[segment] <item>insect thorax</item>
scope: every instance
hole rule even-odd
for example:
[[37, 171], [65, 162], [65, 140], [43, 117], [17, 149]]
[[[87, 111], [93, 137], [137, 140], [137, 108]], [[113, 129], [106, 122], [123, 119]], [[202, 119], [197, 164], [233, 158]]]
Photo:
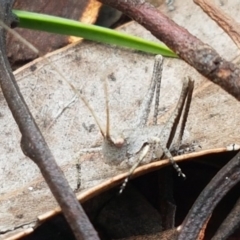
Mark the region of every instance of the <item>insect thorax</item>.
[[104, 159], [105, 162], [110, 165], [119, 165], [125, 160], [128, 158], [127, 149], [127, 144], [124, 140], [122, 143], [123, 144], [113, 144], [115, 143], [107, 139], [104, 139], [103, 141], [102, 148], [102, 152]]
[[[104, 160], [107, 164], [112, 165], [120, 166], [125, 160], [126, 165], [132, 166], [138, 158], [139, 155], [145, 145], [151, 143], [150, 139], [158, 133], [159, 127], [151, 126], [152, 127], [147, 127], [132, 129], [127, 129], [123, 130], [121, 135], [115, 135], [120, 137], [114, 137], [110, 140], [106, 138], [104, 138], [102, 146], [102, 151], [104, 158]], [[149, 162], [149, 158], [147, 162]]]

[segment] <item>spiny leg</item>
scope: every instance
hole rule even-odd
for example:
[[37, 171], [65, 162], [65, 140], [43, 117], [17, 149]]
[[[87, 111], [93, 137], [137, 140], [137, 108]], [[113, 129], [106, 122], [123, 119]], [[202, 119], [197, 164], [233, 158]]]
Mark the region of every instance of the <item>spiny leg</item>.
[[[192, 97], [193, 87], [194, 87], [194, 83], [195, 82], [188, 78], [184, 79], [181, 93], [176, 107], [174, 111], [165, 125], [163, 129], [160, 133], [157, 138], [152, 138], [153, 142], [151, 143], [152, 147], [151, 148], [153, 152], [155, 152], [160, 148], [176, 170], [179, 176], [186, 177], [182, 172], [180, 168], [176, 163], [173, 158], [169, 150], [168, 150], [176, 133], [176, 130], [180, 120], [182, 114], [183, 112], [183, 118], [179, 135], [178, 139], [182, 139], [182, 136], [184, 131], [189, 110]], [[158, 123], [157, 122], [159, 99], [158, 97], [160, 92], [160, 83], [157, 82], [156, 93], [155, 105], [154, 114], [154, 124]], [[166, 147], [162, 142], [161, 144], [160, 140], [167, 129], [170, 132], [168, 136], [168, 141], [167, 139]], [[140, 164], [144, 158], [140, 159], [142, 160], [137, 161], [137, 163], [130, 169], [131, 175], [134, 171]]]
[[176, 170], [179, 176], [181, 176], [185, 178], [185, 174], [183, 174], [180, 168], [173, 159], [173, 158], [169, 150], [171, 144], [176, 132], [177, 126], [178, 126], [181, 115], [183, 115], [183, 117], [180, 132], [178, 137], [178, 141], [180, 139], [181, 141], [185, 127], [188, 114], [192, 97], [193, 89], [194, 85], [194, 81], [188, 78], [189, 79], [185, 79], [183, 85], [179, 100], [175, 109], [173, 113], [170, 117], [164, 128], [161, 132], [158, 138], [163, 135], [163, 132], [170, 127], [170, 133], [166, 145], [161, 144], [163, 143], [158, 142], [159, 147], [162, 149], [165, 155], [169, 160], [173, 166]]
[[157, 67], [154, 79], [156, 87], [155, 86], [156, 91], [155, 96], [155, 103], [154, 108], [153, 121], [153, 125], [157, 125], [157, 121], [159, 109], [160, 92], [161, 85], [162, 71], [162, 67], [163, 63], [162, 61], [161, 66], [157, 66]]
[[[182, 90], [177, 104], [176, 107], [165, 125], [164, 126], [162, 130], [157, 136], [157, 137], [162, 139], [162, 135], [163, 136], [167, 135], [165, 133], [166, 131], [168, 136], [167, 140], [166, 147], [169, 148], [175, 135], [177, 127], [179, 123], [181, 116], [183, 112], [184, 105], [190, 89], [192, 95], [192, 91], [191, 88], [193, 88], [193, 81], [187, 78], [185, 78], [183, 82]], [[189, 106], [190, 108], [190, 102], [187, 108], [184, 109], [188, 115]], [[184, 118], [187, 119], [187, 115], [185, 114], [182, 115], [186, 117]], [[185, 128], [185, 124], [181, 124], [184, 126]], [[191, 95], [190, 98], [189, 100], [191, 100]]]
[[155, 138], [157, 139], [156, 144], [156, 148], [161, 148], [164, 154], [168, 159], [172, 165], [175, 170], [177, 171], [178, 175], [179, 176], [183, 176], [181, 177], [186, 178], [186, 175], [184, 174], [179, 166], [174, 160], [172, 155], [168, 149], [168, 148], [161, 144], [160, 140], [159, 138]]
[[190, 79], [189, 78], [188, 92], [187, 97], [184, 108], [183, 113], [182, 119], [181, 121], [181, 125], [178, 138], [177, 140], [177, 144], [180, 145], [182, 140], [183, 135], [185, 128], [187, 120], [190, 107], [192, 99], [192, 97], [194, 86], [194, 81]]
[[[182, 172], [180, 168], [173, 158], [169, 150], [168, 149], [170, 146], [176, 132], [177, 127], [181, 116], [183, 114], [183, 119], [180, 131], [180, 138], [183, 133], [185, 126], [185, 124], [189, 110], [190, 105], [192, 96], [193, 88], [194, 85], [192, 80], [188, 79], [184, 79], [181, 93], [176, 107], [173, 113], [170, 117], [163, 129], [158, 137], [153, 137], [149, 140], [152, 141], [146, 147], [142, 153], [138, 160], [132, 167], [129, 172], [128, 176], [125, 180], [121, 187], [120, 194], [124, 189], [129, 179], [135, 170], [141, 163], [150, 151], [150, 155], [151, 154], [159, 149], [161, 149], [164, 154], [169, 160], [178, 174], [178, 176], [187, 177]], [[159, 101], [160, 93], [160, 86], [161, 82], [157, 81], [155, 85], [156, 91], [156, 95], [154, 113], [154, 117], [153, 121], [156, 126], [157, 120]], [[164, 131], [170, 127], [170, 132], [166, 147], [161, 143], [160, 139]], [[159, 154], [159, 158], [163, 155]], [[183, 107], [184, 109], [184, 114], [183, 111]]]
[[[180, 137], [182, 137], [185, 126], [186, 121], [190, 106], [194, 84], [193, 80], [185, 79], [183, 83], [182, 90], [176, 107], [173, 113], [170, 117], [161, 133], [167, 129], [171, 128], [167, 144], [171, 145], [171, 143], [176, 132], [176, 129], [178, 125], [180, 118], [183, 113], [183, 120], [181, 126], [180, 133]], [[169, 160], [178, 174], [178, 176], [186, 177], [184, 173], [183, 174], [178, 164], [174, 160], [168, 148], [169, 146], [166, 147], [161, 143], [160, 138], [162, 134], [160, 134], [159, 137], [152, 137], [150, 140], [151, 142], [143, 148], [142, 153], [139, 158], [137, 162], [131, 168], [128, 175], [124, 181], [120, 189], [120, 193], [122, 193], [125, 187], [131, 176], [135, 170], [147, 156], [148, 154], [152, 154], [153, 152], [157, 152], [160, 148], [162, 151]], [[156, 98], [156, 103], [154, 112], [155, 120], [153, 121], [157, 121], [157, 116], [159, 100], [158, 102]], [[159, 96], [160, 88], [157, 84], [156, 97]], [[163, 155], [159, 154], [159, 159]], [[183, 108], [184, 108], [184, 112], [183, 112]]]
[[[154, 95], [155, 91], [157, 91], [156, 94], [157, 96], [155, 97], [159, 99], [160, 93], [160, 89], [162, 73], [163, 57], [160, 55], [156, 55], [154, 65], [152, 77], [150, 85], [147, 93], [143, 100], [143, 101], [140, 108], [139, 113], [137, 116], [136, 123], [137, 121], [136, 127], [143, 127], [146, 125], [149, 115], [151, 107], [151, 105]], [[158, 109], [158, 105], [154, 107]], [[159, 101], [158, 99], [158, 103], [159, 105]], [[156, 87], [157, 84], [157, 89]]]

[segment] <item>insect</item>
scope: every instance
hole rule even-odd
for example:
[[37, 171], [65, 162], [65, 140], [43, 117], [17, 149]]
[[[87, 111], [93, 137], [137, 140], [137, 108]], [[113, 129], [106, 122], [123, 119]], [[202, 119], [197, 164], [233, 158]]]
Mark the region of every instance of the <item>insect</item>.
[[[178, 138], [178, 145], [181, 142], [190, 105], [191, 101], [194, 84], [193, 80], [187, 79], [184, 80], [181, 94], [175, 110], [167, 122], [163, 129], [157, 124], [157, 120], [159, 108], [159, 103], [161, 80], [162, 73], [163, 57], [160, 55], [156, 55], [152, 78], [149, 88], [142, 104], [136, 117], [135, 123], [135, 127], [130, 129], [123, 129], [119, 131], [110, 131], [110, 125], [108, 93], [106, 81], [104, 81], [104, 88], [106, 100], [105, 102], [106, 108], [106, 130], [104, 131], [93, 111], [85, 99], [81, 97], [91, 112], [97, 123], [103, 137], [102, 152], [105, 162], [110, 165], [114, 165], [120, 168], [130, 168], [129, 174], [122, 185], [120, 190], [120, 194], [125, 187], [130, 177], [136, 168], [141, 164], [145, 164], [155, 160], [159, 159], [165, 155], [176, 170], [179, 176], [186, 177], [179, 167], [175, 162], [169, 150], [177, 128], [181, 116], [183, 113], [183, 118]], [[155, 102], [153, 118], [153, 124], [147, 127], [147, 123], [154, 95], [155, 95]], [[77, 165], [78, 172], [80, 169], [80, 162]], [[80, 186], [80, 182], [78, 182], [78, 189]]]
[[[136, 117], [136, 123], [134, 128], [120, 130], [120, 134], [115, 132], [110, 132], [109, 112], [107, 87], [106, 80], [104, 85], [106, 101], [106, 131], [104, 131], [87, 101], [81, 93], [58, 71], [64, 81], [67, 82], [75, 94], [79, 96], [88, 108], [93, 116], [100, 130], [103, 137], [102, 151], [106, 164], [113, 165], [123, 168], [130, 168], [129, 176], [125, 181], [121, 189], [122, 192], [129, 178], [138, 165], [152, 161], [160, 158], [164, 155], [169, 159], [179, 175], [185, 177], [178, 165], [174, 161], [170, 152], [169, 149], [182, 113], [184, 111], [182, 124], [179, 136], [179, 143], [183, 134], [191, 99], [193, 87], [193, 82], [188, 79], [184, 81], [183, 88], [178, 104], [174, 113], [162, 130], [157, 124], [161, 79], [163, 57], [159, 55], [156, 57], [152, 80], [147, 93]], [[153, 124], [151, 127], [146, 125], [149, 115], [151, 106], [153, 99], [155, 93], [155, 104]], [[80, 186], [80, 181], [79, 179], [77, 186], [78, 189]], [[79, 162], [77, 166], [79, 172], [80, 167]], [[49, 64], [56, 68], [52, 63]]]

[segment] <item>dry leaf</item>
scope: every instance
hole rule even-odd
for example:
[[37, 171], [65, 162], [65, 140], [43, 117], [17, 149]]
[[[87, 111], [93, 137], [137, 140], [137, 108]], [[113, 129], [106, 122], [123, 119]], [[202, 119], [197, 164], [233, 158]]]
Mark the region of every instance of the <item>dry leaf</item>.
[[[13, 7], [15, 9], [40, 13], [72, 19], [86, 23], [93, 24], [96, 20], [101, 4], [97, 0], [67, 1], [66, 0], [58, 1], [50, 0], [45, 3], [42, 1], [38, 1], [34, 2], [30, 0], [20, 1], [16, 0]], [[48, 53], [65, 46], [80, 38], [75, 38], [68, 36], [53, 34], [41, 31], [35, 31], [27, 29], [21, 29], [19, 28], [15, 30], [20, 34], [24, 36], [29, 42], [33, 43], [36, 48], [38, 48], [41, 53], [44, 54]], [[8, 33], [7, 38], [7, 53], [11, 63], [16, 68], [20, 64], [22, 65], [28, 61], [32, 60], [39, 56], [33, 52], [12, 35]]]
[[[154, 60], [154, 56], [137, 52], [84, 41], [84, 44], [69, 46], [48, 56], [50, 61], [57, 65], [60, 70], [86, 97], [104, 126], [105, 123], [105, 103], [103, 87], [100, 79], [107, 77], [109, 86], [111, 121], [111, 129], [129, 128], [134, 125], [134, 116], [148, 88]], [[73, 189], [77, 186], [77, 173], [76, 166], [81, 150], [101, 146], [101, 136], [92, 116], [80, 100], [73, 101], [59, 117], [58, 113], [73, 100], [74, 95], [68, 86], [45, 60], [40, 59], [26, 66], [15, 73], [22, 92], [34, 115], [53, 153], [64, 172]], [[240, 131], [238, 127], [239, 114], [237, 110], [239, 103], [225, 92], [205, 79], [192, 68], [182, 61], [177, 59], [165, 59], [162, 84], [161, 97], [162, 115], [158, 122], [164, 123], [173, 109], [179, 96], [182, 80], [186, 76], [190, 76], [196, 81], [194, 95], [183, 142], [190, 143], [196, 140], [204, 150], [223, 147], [232, 143], [238, 143]], [[0, 141], [2, 158], [0, 162], [1, 166], [0, 205], [0, 232], [9, 231], [18, 226], [35, 224], [37, 216], [53, 208], [56, 204], [40, 174], [36, 166], [24, 156], [19, 147], [20, 135], [4, 100], [1, 94], [1, 121], [2, 137]], [[178, 23], [200, 38], [214, 47], [220, 54], [224, 54], [227, 59], [231, 59], [237, 55], [238, 51], [227, 35], [194, 4], [189, 0], [184, 5], [179, 1], [175, 2], [176, 10], [168, 14]], [[118, 169], [104, 164], [101, 154], [95, 153], [90, 153], [81, 155], [81, 189], [89, 189], [122, 172]], [[150, 39], [154, 39], [149, 33], [136, 23], [132, 23], [123, 27], [122, 30]], [[238, 7], [233, 8], [233, 3], [229, 2], [224, 8], [233, 16], [238, 16]], [[81, 198], [85, 197], [83, 191]]]

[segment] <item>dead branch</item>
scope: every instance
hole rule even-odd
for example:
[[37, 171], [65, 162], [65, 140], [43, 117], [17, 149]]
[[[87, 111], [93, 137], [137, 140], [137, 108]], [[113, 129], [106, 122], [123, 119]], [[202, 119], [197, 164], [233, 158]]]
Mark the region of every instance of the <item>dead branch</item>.
[[221, 239], [221, 240], [228, 239], [240, 225], [240, 199], [238, 199], [235, 205], [231, 211], [221, 224], [217, 231], [212, 239], [212, 240], [216, 240]]
[[[14, 77], [9, 63], [7, 57], [5, 44], [6, 32], [1, 26], [0, 31], [0, 84], [5, 98], [22, 135], [21, 144], [22, 149], [25, 155], [32, 159], [36, 163], [60, 206], [77, 239], [99, 239], [95, 231], [70, 187], [61, 170], [58, 166], [48, 146], [43, 137], [30, 112], [25, 102]], [[12, 8], [13, 0], [2, 0], [0, 3], [0, 19], [9, 26], [16, 22], [16, 19], [11, 12]]]
[[163, 42], [170, 48], [179, 55], [179, 57], [195, 68], [197, 71], [210, 80], [221, 87], [237, 99], [240, 100], [240, 68], [222, 58], [215, 50], [191, 34], [185, 29], [179, 26], [174, 22], [163, 14], [153, 6], [142, 0], [98, 0], [101, 2], [111, 6], [121, 11], [150, 31], [153, 35]]
[[184, 221], [182, 225], [181, 224], [182, 228], [179, 235], [178, 240], [189, 239], [196, 239], [205, 223], [211, 215], [213, 210], [220, 201], [226, 194], [231, 189], [239, 182], [240, 168], [240, 153], [238, 153], [232, 160], [223, 167], [205, 188], [199, 196], [192, 207]]

